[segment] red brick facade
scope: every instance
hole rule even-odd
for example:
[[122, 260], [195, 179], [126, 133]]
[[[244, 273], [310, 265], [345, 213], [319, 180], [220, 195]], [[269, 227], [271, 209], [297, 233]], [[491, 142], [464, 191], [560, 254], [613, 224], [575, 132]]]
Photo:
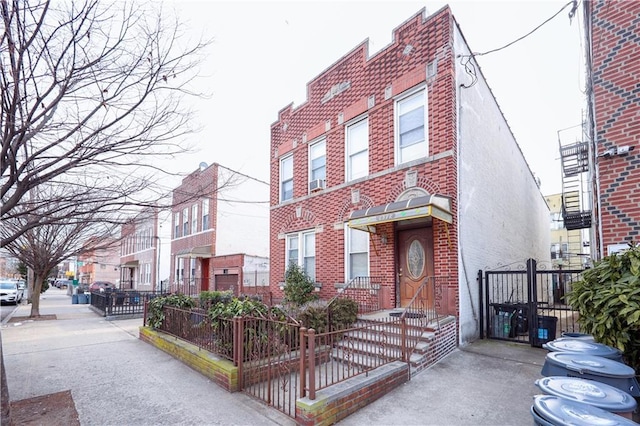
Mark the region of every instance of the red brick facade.
[[[457, 116], [454, 59], [452, 51], [454, 21], [449, 8], [445, 8], [426, 18], [420, 12], [394, 30], [394, 43], [369, 58], [366, 42], [358, 46], [309, 83], [307, 101], [295, 109], [290, 105], [281, 110], [271, 129], [271, 200], [270, 233], [271, 289], [276, 295], [281, 294], [278, 285], [285, 275], [286, 235], [297, 231], [315, 230], [316, 281], [322, 283], [321, 298], [329, 298], [336, 293], [335, 285], [345, 282], [345, 236], [344, 225], [353, 211], [394, 202], [404, 193], [416, 188], [422, 194], [437, 194], [451, 198], [451, 210], [455, 219], [457, 187]], [[396, 97], [419, 87], [426, 88], [428, 151], [422, 159], [397, 165], [394, 124]], [[384, 308], [397, 306], [397, 223], [390, 222], [376, 225], [376, 234], [370, 236], [369, 259], [369, 275], [383, 278]], [[433, 218], [427, 225], [433, 234], [434, 276], [449, 276], [451, 284], [449, 299], [457, 306], [457, 236], [455, 220], [452, 226]], [[369, 130], [369, 176], [348, 183], [345, 177], [345, 126], [352, 118], [368, 116]], [[321, 136], [326, 138], [326, 189], [309, 194], [308, 143]], [[280, 203], [280, 159], [286, 155], [293, 155], [293, 199]]]
[[[598, 0], [585, 2], [585, 11], [588, 28], [587, 34], [590, 38], [591, 56], [588, 66], [591, 91], [590, 113], [591, 117], [591, 135], [597, 157], [595, 162], [599, 177], [599, 188], [595, 186], [596, 197], [595, 214], [596, 222], [595, 236], [599, 252], [597, 258], [607, 255], [609, 246], [628, 243], [633, 241], [638, 242], [640, 233], [640, 87], [638, 83], [640, 72], [640, 1], [624, 1]], [[632, 150], [625, 154], [606, 156], [606, 151], [628, 146]]]
[[[173, 203], [171, 223], [171, 257], [170, 288], [172, 292], [182, 292], [188, 294], [198, 294], [202, 289], [211, 290], [209, 283], [213, 276], [213, 266], [208, 259], [215, 255], [216, 237], [216, 225], [218, 174], [218, 163], [198, 169], [183, 179], [181, 185], [173, 190]], [[208, 226], [203, 230], [203, 203], [205, 199], [209, 199]], [[193, 205], [197, 205], [197, 227], [193, 229]], [[177, 276], [179, 258], [183, 260], [182, 276]], [[192, 272], [191, 259], [195, 259], [195, 267]], [[184, 227], [185, 220], [188, 224], [186, 233]], [[185, 209], [187, 214], [185, 219]]]

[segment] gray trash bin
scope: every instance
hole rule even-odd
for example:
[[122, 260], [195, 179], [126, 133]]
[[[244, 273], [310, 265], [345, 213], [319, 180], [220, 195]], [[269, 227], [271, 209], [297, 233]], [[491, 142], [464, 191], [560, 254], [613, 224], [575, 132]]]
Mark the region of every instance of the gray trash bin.
[[622, 355], [621, 351], [610, 346], [582, 339], [561, 338], [544, 344], [543, 348], [553, 352], [569, 352], [580, 353], [586, 355], [590, 355], [599, 356], [615, 360], [615, 361], [622, 362]]
[[542, 369], [541, 374], [546, 377], [553, 376], [559, 376], [576, 377], [596, 381], [607, 384], [628, 393], [632, 396], [636, 397], [640, 396], [640, 391], [638, 382], [635, 377], [635, 373], [634, 369], [622, 363], [607, 358], [579, 353], [565, 352], [549, 352], [545, 358], [545, 362]]
[[563, 332], [561, 335], [562, 338], [569, 338], [585, 340], [591, 341], [595, 341], [595, 339], [593, 335], [583, 333], [573, 332]]
[[536, 384], [544, 394], [557, 396], [574, 401], [581, 402], [622, 416], [632, 420], [633, 413], [637, 406], [635, 399], [628, 393], [607, 384], [591, 380], [587, 380], [579, 378], [558, 376], [552, 376], [536, 380]]
[[553, 395], [538, 395], [534, 397], [534, 402], [530, 409], [535, 425], [544, 426], [592, 426], [597, 425], [620, 426], [639, 426], [635, 422], [623, 417], [584, 403], [573, 401]]

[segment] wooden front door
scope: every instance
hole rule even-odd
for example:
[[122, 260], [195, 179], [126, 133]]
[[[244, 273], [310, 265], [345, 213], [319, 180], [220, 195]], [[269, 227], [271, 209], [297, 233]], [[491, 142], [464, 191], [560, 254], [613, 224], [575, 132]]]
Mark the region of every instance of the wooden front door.
[[[411, 301], [426, 277], [434, 277], [433, 245], [433, 234], [432, 227], [427, 227], [398, 231], [398, 263], [397, 268], [400, 299], [400, 307], [407, 307]], [[432, 292], [425, 292], [427, 298], [433, 298]]]
[[201, 291], [206, 291], [210, 290], [210, 282], [209, 269], [210, 259], [208, 258], [202, 258], [201, 261]]

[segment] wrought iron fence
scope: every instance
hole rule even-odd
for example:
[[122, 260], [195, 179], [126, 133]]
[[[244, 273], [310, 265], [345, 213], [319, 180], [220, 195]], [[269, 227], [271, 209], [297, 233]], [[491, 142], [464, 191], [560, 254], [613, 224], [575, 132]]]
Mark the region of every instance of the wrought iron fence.
[[103, 292], [95, 291], [90, 294], [90, 304], [94, 309], [99, 311], [105, 316], [143, 316], [145, 303], [155, 297], [163, 295], [165, 293], [154, 291], [143, 291], [129, 290], [127, 291], [118, 290], [114, 291], [107, 291]]
[[[233, 320], [220, 318], [212, 321], [203, 309], [186, 310], [170, 306], [163, 306], [163, 312], [164, 318], [158, 330], [189, 342], [200, 348], [208, 351], [228, 360], [235, 362], [234, 351], [234, 325]], [[147, 324], [147, 318], [145, 318], [145, 324]]]

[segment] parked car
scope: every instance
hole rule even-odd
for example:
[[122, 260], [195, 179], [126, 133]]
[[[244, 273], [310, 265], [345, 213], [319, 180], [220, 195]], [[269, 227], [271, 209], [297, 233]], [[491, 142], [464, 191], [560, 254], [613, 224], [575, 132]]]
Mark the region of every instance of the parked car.
[[17, 281], [4, 280], [0, 282], [0, 303], [10, 303], [17, 304], [21, 302], [24, 294], [24, 290], [19, 287]]
[[103, 292], [113, 290], [115, 289], [115, 285], [113, 283], [105, 281], [96, 281], [89, 286], [89, 291], [93, 292], [96, 291]]
[[72, 285], [73, 284], [72, 280], [66, 279], [58, 279], [54, 281], [54, 286], [61, 289], [66, 288]]

